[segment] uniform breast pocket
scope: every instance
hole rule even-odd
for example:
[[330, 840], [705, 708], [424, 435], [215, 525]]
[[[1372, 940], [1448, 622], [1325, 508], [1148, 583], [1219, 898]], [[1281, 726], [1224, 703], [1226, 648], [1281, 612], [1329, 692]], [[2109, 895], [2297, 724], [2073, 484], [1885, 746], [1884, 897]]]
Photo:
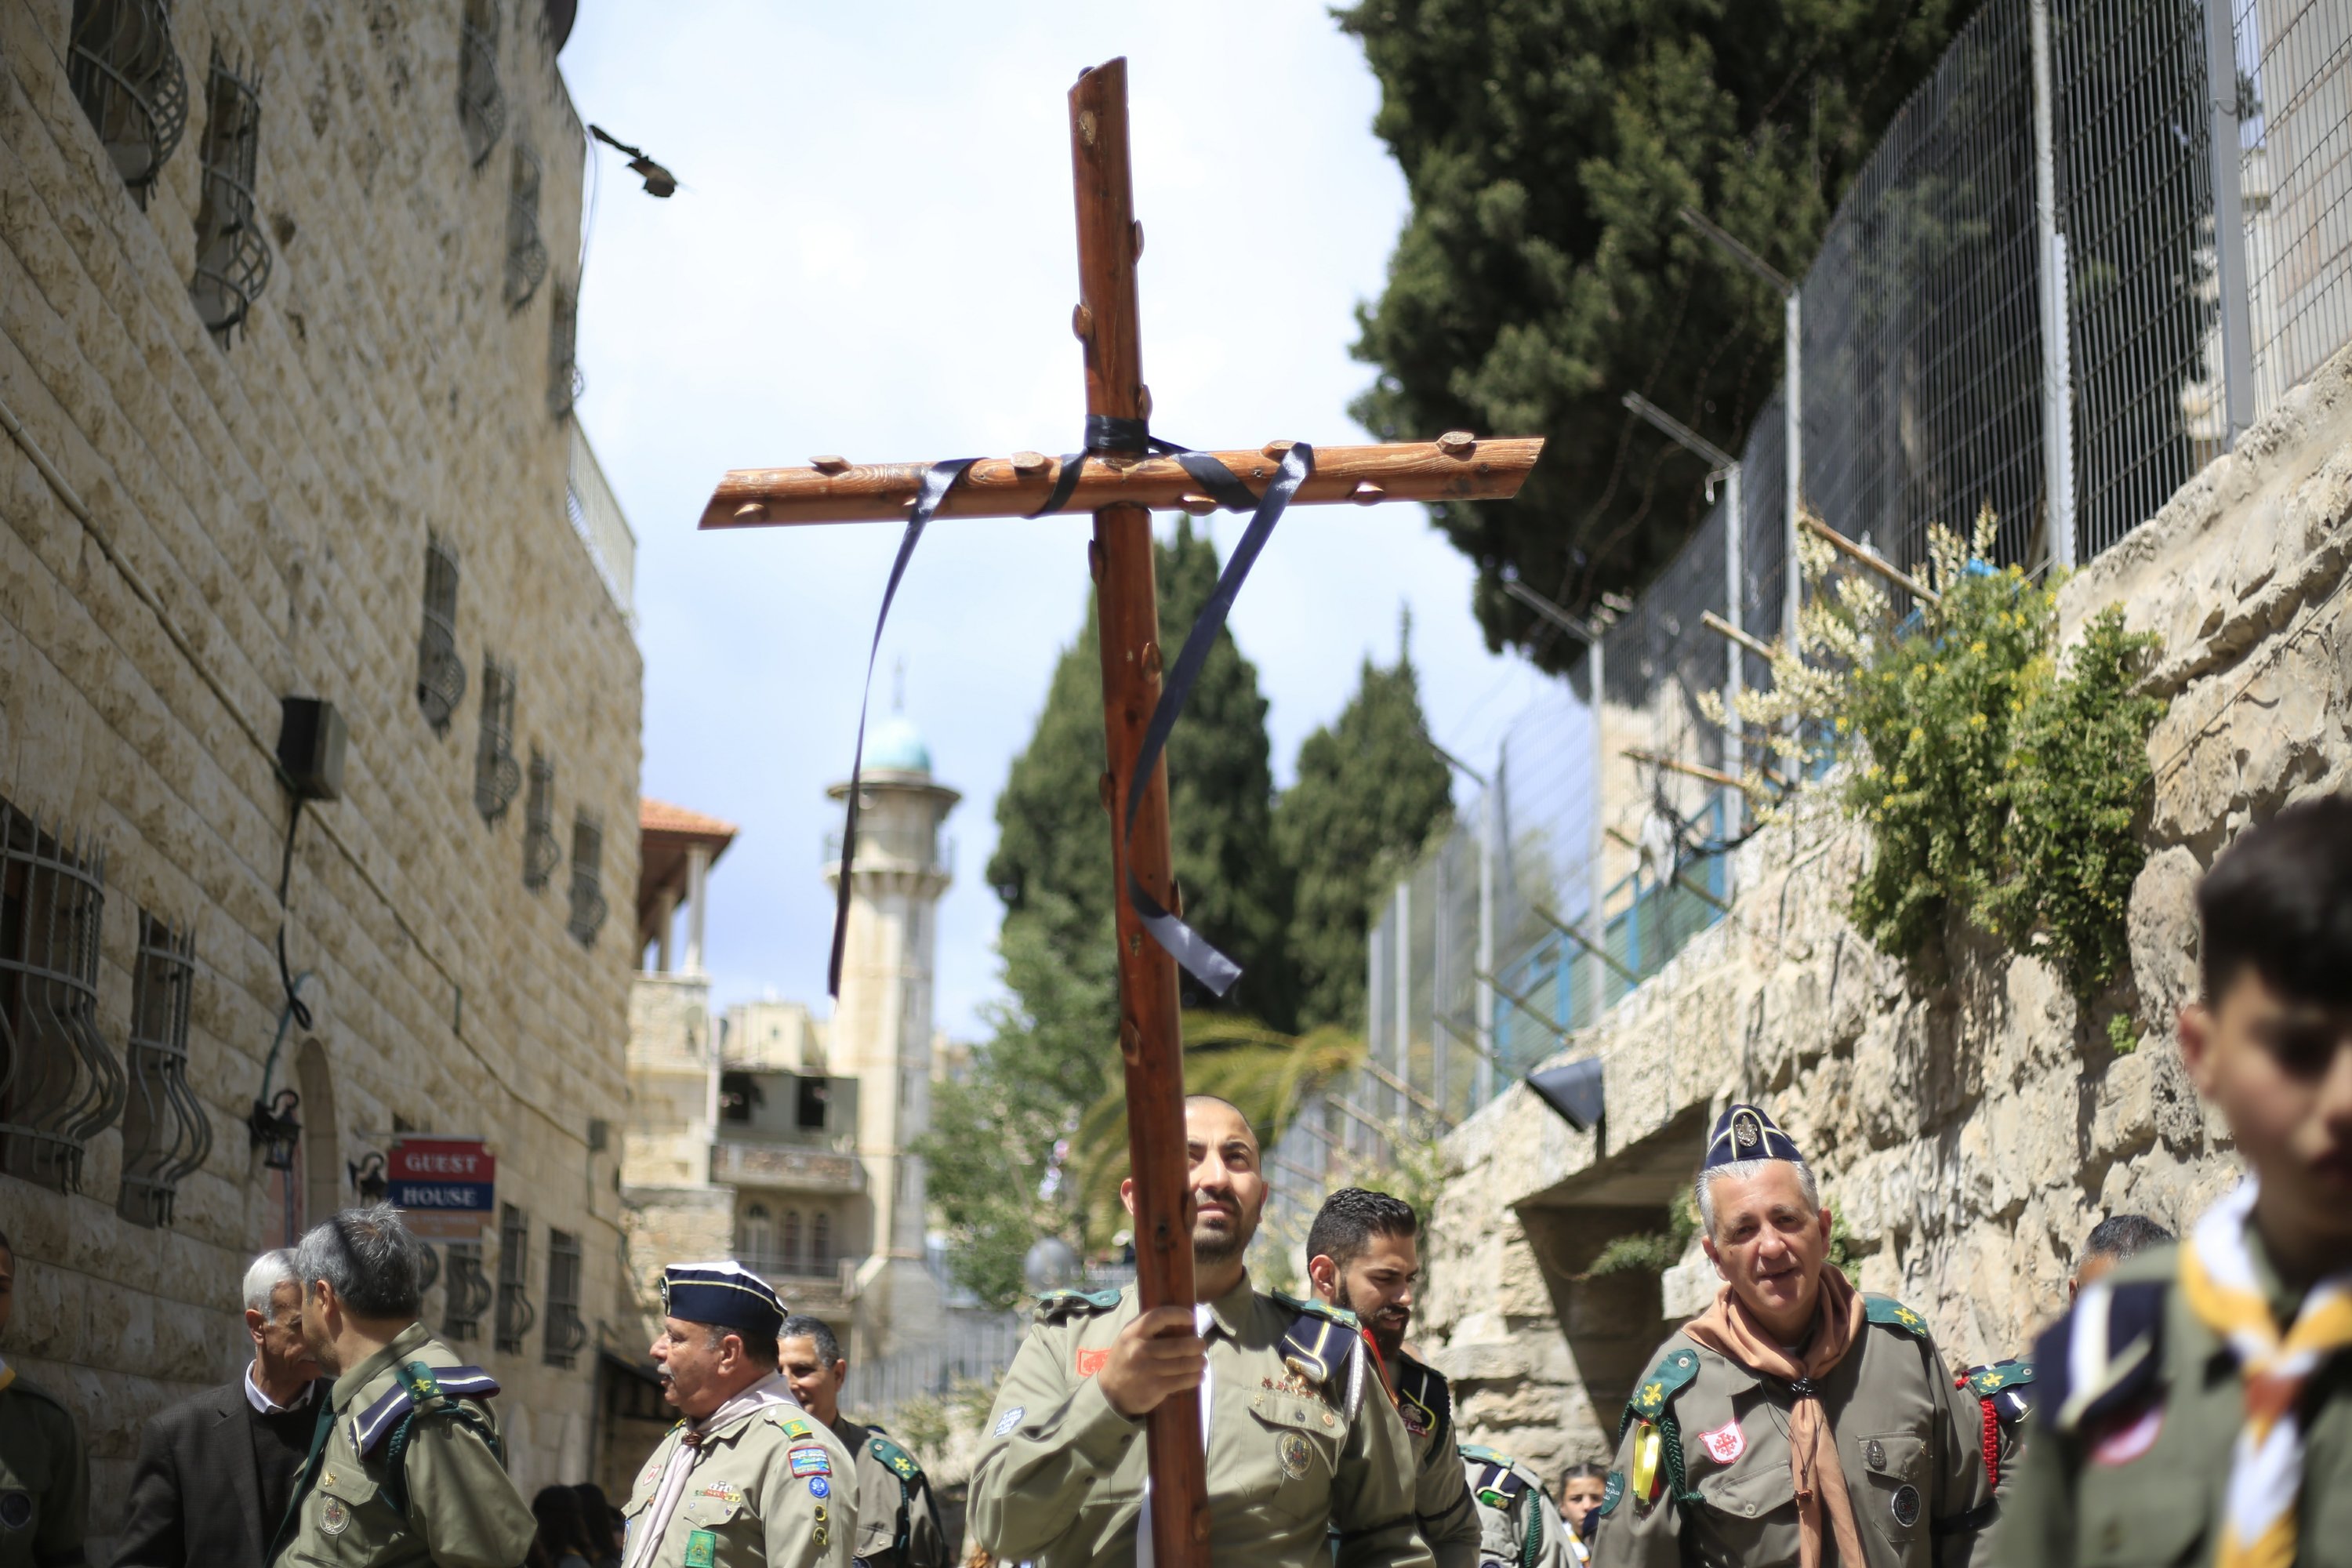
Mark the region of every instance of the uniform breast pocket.
[[[1702, 1475], [1695, 1484], [1701, 1504], [1685, 1521], [1699, 1561], [1710, 1565], [1737, 1565], [1775, 1560], [1774, 1545], [1788, 1541], [1793, 1515], [1794, 1482], [1783, 1450], [1749, 1455], [1727, 1468]], [[1658, 1500], [1651, 1510], [1676, 1507], [1665, 1495], [1669, 1483], [1662, 1479]]]
[[2205, 1543], [2208, 1500], [2200, 1488], [2152, 1472], [2147, 1476], [2133, 1475], [2127, 1483], [2086, 1481], [2078, 1490], [2076, 1568], [2162, 1568], [2167, 1565], [2205, 1562], [2211, 1552]]
[[390, 1500], [384, 1498], [374, 1482], [357, 1467], [333, 1463], [323, 1468], [315, 1492], [305, 1505], [305, 1524], [324, 1562], [364, 1563], [370, 1559], [370, 1542], [381, 1542], [389, 1530], [402, 1522], [395, 1519]]
[[1336, 1471], [1340, 1436], [1339, 1416], [1322, 1400], [1267, 1389], [1253, 1395], [1248, 1405], [1253, 1421], [1242, 1438], [1250, 1449], [1232, 1457], [1238, 1461], [1242, 1483], [1252, 1496], [1265, 1500], [1277, 1514], [1297, 1521], [1328, 1512]]
[[47, 1455], [34, 1445], [25, 1445], [26, 1450], [13, 1463], [0, 1459], [0, 1556], [5, 1556], [8, 1542], [29, 1536], [38, 1522], [40, 1499], [47, 1495], [53, 1479]]
[[1866, 1515], [1883, 1536], [1895, 1547], [1898, 1559], [1910, 1560], [1916, 1545], [1928, 1541], [1931, 1522], [1927, 1518], [1930, 1489], [1926, 1440], [1916, 1432], [1903, 1431], [1866, 1435], [1853, 1440], [1849, 1458], [1859, 1458], [1861, 1473], [1868, 1479], [1865, 1489], [1850, 1489], [1857, 1512]]

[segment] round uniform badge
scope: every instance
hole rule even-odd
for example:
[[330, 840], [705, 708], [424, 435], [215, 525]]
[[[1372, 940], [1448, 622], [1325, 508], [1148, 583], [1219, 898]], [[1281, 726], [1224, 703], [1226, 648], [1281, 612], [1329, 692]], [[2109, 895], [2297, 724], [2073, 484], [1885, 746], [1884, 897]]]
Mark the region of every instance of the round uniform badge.
[[819, 1499], [827, 1498], [831, 1488], [825, 1477], [810, 1477], [807, 1482], [808, 1490], [813, 1497]]
[[1300, 1433], [1285, 1432], [1277, 1441], [1278, 1458], [1285, 1475], [1294, 1479], [1302, 1478], [1307, 1473], [1311, 1451], [1307, 1441]]
[[330, 1536], [338, 1536], [347, 1528], [351, 1519], [348, 1508], [341, 1500], [329, 1497], [323, 1505], [320, 1517], [320, 1531]]
[[1921, 1510], [1921, 1495], [1916, 1486], [1906, 1484], [1896, 1489], [1890, 1498], [1890, 1508], [1896, 1523], [1906, 1530], [1917, 1522]]
[[0, 1526], [13, 1531], [26, 1529], [32, 1521], [34, 1512], [33, 1502], [28, 1493], [21, 1490], [0, 1491]]

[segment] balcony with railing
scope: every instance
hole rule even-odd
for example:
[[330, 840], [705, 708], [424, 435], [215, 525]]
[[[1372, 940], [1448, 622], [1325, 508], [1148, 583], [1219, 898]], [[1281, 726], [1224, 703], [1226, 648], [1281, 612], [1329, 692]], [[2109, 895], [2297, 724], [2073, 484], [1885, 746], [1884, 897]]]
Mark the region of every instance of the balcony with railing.
[[621, 508], [576, 418], [570, 421], [570, 452], [566, 504], [567, 516], [623, 615], [632, 616], [635, 539]]

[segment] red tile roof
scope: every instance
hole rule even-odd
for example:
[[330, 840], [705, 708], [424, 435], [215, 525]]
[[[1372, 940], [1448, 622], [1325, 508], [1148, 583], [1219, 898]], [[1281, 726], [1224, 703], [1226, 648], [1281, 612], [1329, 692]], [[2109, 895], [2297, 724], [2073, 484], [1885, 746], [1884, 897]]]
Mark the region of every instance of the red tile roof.
[[665, 832], [691, 837], [730, 840], [739, 831], [737, 825], [680, 806], [650, 798], [640, 798], [640, 832]]

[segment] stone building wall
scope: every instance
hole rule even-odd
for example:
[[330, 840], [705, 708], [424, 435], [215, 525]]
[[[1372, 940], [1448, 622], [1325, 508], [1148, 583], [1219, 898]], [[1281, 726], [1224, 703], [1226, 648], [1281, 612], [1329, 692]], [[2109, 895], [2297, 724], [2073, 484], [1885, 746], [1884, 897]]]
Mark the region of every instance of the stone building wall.
[[[99, 1033], [119, 1061], [128, 1029], [139, 910], [194, 926], [195, 963], [188, 1076], [215, 1140], [164, 1228], [142, 1228], [117, 1214], [121, 1123], [92, 1136], [76, 1194], [0, 1175], [0, 1225], [16, 1241], [18, 1300], [4, 1354], [73, 1407], [92, 1448], [94, 1561], [121, 1505], [141, 1425], [164, 1403], [230, 1376], [249, 1352], [236, 1311], [243, 1264], [308, 1212], [353, 1200], [346, 1167], [401, 1129], [487, 1135], [500, 1162], [499, 1197], [529, 1215], [528, 1295], [544, 1313], [550, 1227], [582, 1238], [589, 1342], [570, 1369], [547, 1363], [538, 1331], [506, 1353], [487, 1315], [473, 1348], [501, 1382], [514, 1472], [527, 1488], [586, 1473], [599, 1324], [620, 1302], [616, 1181], [629, 975], [642, 670], [631, 627], [566, 518], [568, 427], [550, 405], [551, 308], [576, 265], [583, 141], [533, 4], [503, 6], [504, 134], [476, 170], [457, 123], [459, 0], [182, 1], [167, 9], [189, 89], [189, 125], [143, 210], [127, 191], [68, 84], [71, 0], [12, 0], [0, 6], [0, 400], [23, 435], [0, 445], [0, 796], [106, 849]], [[205, 331], [189, 300], [210, 58], [215, 50], [261, 86], [257, 215], [275, 256], [267, 290], [231, 345]], [[330, 698], [351, 727], [343, 797], [302, 815], [285, 929], [291, 967], [311, 973], [312, 1026], [289, 1029], [270, 1087], [301, 1086], [306, 1149], [290, 1194], [245, 1131], [282, 1018], [277, 886], [290, 805], [272, 768], [282, 695]], [[517, 667], [516, 755], [552, 757], [557, 868], [544, 891], [523, 885], [524, 797], [486, 823], [473, 793], [485, 654]], [[456, 626], [468, 688], [445, 733], [428, 725], [416, 695], [427, 531], [454, 543], [462, 567]], [[505, 299], [513, 147], [537, 146], [546, 278], [519, 308]], [[574, 811], [602, 814], [602, 888], [618, 912], [590, 946], [568, 931]]]
[[2048, 970], [1957, 929], [1946, 938], [1946, 978], [1924, 984], [1856, 936], [1840, 912], [1868, 840], [1818, 799], [1738, 852], [1735, 910], [1554, 1059], [1603, 1058], [1607, 1114], [1596, 1134], [1580, 1133], [1518, 1086], [1448, 1138], [1456, 1165], [1429, 1227], [1432, 1279], [1420, 1333], [1456, 1385], [1465, 1439], [1493, 1443], [1549, 1470], [1612, 1448], [1624, 1397], [1671, 1324], [1712, 1299], [1715, 1276], [1696, 1248], [1665, 1275], [1588, 1273], [1609, 1239], [1663, 1228], [1665, 1206], [1686, 1190], [1714, 1115], [1735, 1097], [1767, 1102], [1815, 1162], [1870, 1290], [1895, 1294], [1927, 1314], [1948, 1354], [1970, 1363], [2017, 1353], [2062, 1306], [2073, 1257], [2093, 1223], [2109, 1212], [2143, 1211], [2178, 1228], [2233, 1182], [2236, 1167], [2224, 1130], [2199, 1106], [2173, 1046], [2172, 1019], [2196, 986], [2195, 880], [2238, 832], [2298, 797], [2352, 786], [2352, 640], [2345, 620], [2346, 551], [2352, 546], [2352, 353], [2344, 353], [2184, 488], [2161, 512], [2063, 585], [2058, 603], [2065, 637], [2112, 602], [2164, 641], [2153, 684], [2170, 704], [2149, 742], [2157, 794], [2146, 837], [2153, 853], [2129, 902], [2133, 974], [2105, 1000], [2138, 1022], [2139, 1048], [2120, 1055]]

